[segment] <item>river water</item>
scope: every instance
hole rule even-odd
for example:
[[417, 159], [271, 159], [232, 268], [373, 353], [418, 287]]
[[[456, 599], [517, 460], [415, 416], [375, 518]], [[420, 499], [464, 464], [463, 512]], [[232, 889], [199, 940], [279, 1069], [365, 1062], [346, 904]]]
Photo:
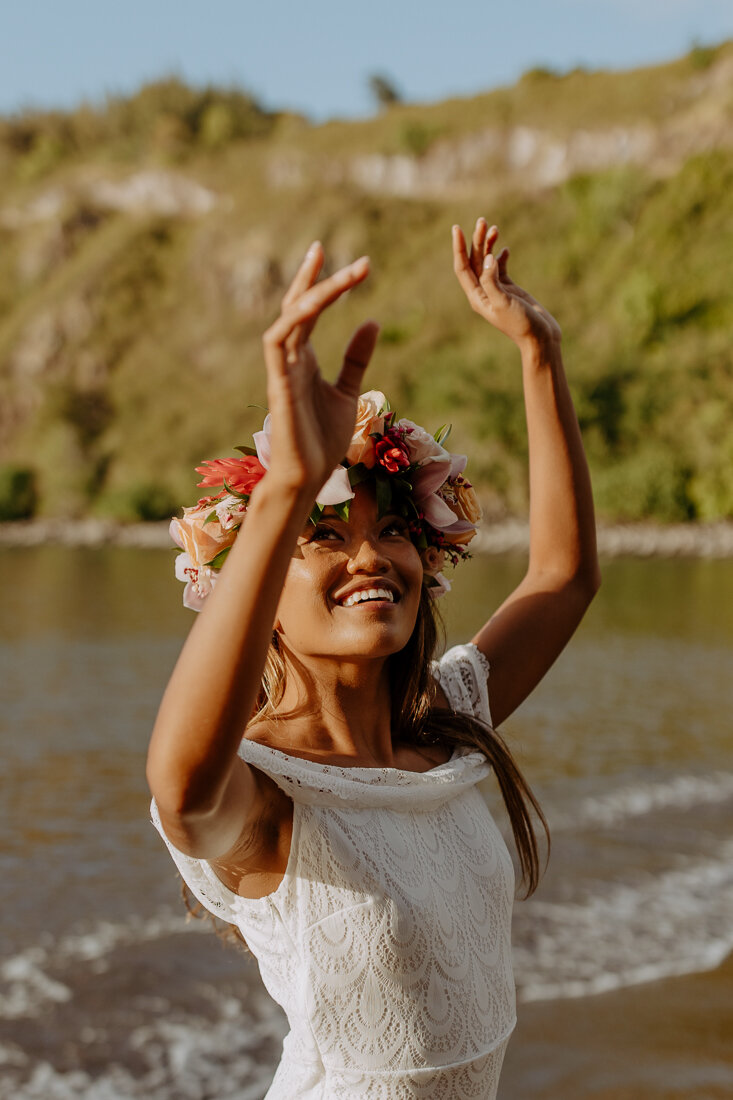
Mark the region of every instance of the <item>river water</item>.
[[[173, 864], [149, 821], [144, 766], [146, 743], [161, 693], [191, 620], [172, 575], [173, 553], [124, 549], [82, 550], [44, 547], [0, 550], [4, 581], [0, 619], [0, 733], [3, 763], [0, 846], [3, 897], [0, 954], [0, 1097], [16, 1100], [128, 1100], [259, 1100], [267, 1089], [286, 1027], [263, 989], [253, 961], [214, 938], [206, 921], [186, 921]], [[552, 860], [537, 895], [515, 907], [515, 960], [520, 1004], [585, 997], [671, 975], [713, 969], [733, 948], [733, 561], [617, 559], [605, 564], [603, 587], [584, 624], [542, 685], [503, 729], [545, 808], [553, 833]], [[483, 557], [460, 569], [445, 605], [448, 643], [466, 640], [521, 578], [522, 561], [512, 557]]]

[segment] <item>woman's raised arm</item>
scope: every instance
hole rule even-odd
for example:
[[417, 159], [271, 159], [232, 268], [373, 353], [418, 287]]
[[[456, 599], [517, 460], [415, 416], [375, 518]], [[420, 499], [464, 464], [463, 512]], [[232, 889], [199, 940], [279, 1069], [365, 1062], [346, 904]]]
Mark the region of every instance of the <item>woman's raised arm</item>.
[[523, 581], [472, 639], [491, 664], [490, 698], [493, 721], [498, 726], [527, 697], [561, 652], [579, 624], [600, 583], [591, 485], [580, 432], [563, 367], [560, 328], [548, 312], [507, 275], [508, 249], [495, 256], [491, 254], [499, 232], [481, 217], [476, 224], [469, 255], [460, 226], [453, 227], [454, 270], [473, 310], [516, 343], [521, 355], [529, 447], [530, 539], [529, 567]]
[[317, 242], [309, 251], [283, 301], [281, 314], [264, 336], [271, 439], [270, 466], [252, 496], [245, 520], [215, 586], [190, 632], [167, 687], [156, 720], [148, 753], [147, 776], [166, 833], [175, 845], [192, 856], [214, 859], [230, 851], [261, 810], [254, 772], [236, 754], [255, 704], [282, 588], [296, 543], [318, 492], [346, 451], [352, 434], [361, 382], [375, 345], [378, 327], [370, 321], [360, 327], [351, 337], [337, 381], [331, 385], [321, 376], [309, 338], [321, 311], [368, 275], [368, 259], [362, 258], [320, 283], [316, 282], [324, 257]]

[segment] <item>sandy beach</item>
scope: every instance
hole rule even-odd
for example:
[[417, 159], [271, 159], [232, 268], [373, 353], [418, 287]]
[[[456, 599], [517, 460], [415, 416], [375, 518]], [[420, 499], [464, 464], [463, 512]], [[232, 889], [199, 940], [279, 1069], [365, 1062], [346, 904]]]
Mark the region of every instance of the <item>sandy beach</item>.
[[501, 1100], [684, 1100], [720, 1100], [733, 1096], [733, 954], [714, 971], [649, 983], [587, 998], [520, 1005], [518, 1026], [508, 1049], [499, 1095]]

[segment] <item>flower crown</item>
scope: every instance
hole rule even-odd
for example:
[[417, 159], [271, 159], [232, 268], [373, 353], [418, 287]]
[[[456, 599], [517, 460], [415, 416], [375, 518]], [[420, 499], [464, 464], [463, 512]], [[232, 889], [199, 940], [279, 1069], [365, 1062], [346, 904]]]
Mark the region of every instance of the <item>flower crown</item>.
[[[441, 572], [447, 559], [454, 565], [470, 556], [466, 547], [475, 534], [482, 515], [473, 486], [462, 476], [468, 458], [448, 452], [443, 445], [451, 428], [444, 426], [434, 436], [408, 419], [397, 419], [383, 393], [373, 390], [359, 396], [354, 433], [343, 462], [337, 466], [319, 492], [310, 519], [315, 524], [325, 508], [331, 506], [342, 519], [347, 521], [355, 486], [370, 479], [374, 485], [379, 518], [387, 514], [400, 515], [407, 521], [410, 535], [422, 558], [426, 586], [433, 596], [442, 596], [451, 586]], [[176, 577], [186, 583], [183, 605], [198, 611], [214, 584], [244, 519], [253, 490], [269, 468], [271, 451], [269, 413], [261, 430], [253, 435], [254, 448], [238, 447], [243, 457], [208, 460], [195, 469], [204, 477], [198, 486], [220, 491], [183, 510], [183, 517], [171, 520], [170, 534], [183, 553], [176, 557]]]

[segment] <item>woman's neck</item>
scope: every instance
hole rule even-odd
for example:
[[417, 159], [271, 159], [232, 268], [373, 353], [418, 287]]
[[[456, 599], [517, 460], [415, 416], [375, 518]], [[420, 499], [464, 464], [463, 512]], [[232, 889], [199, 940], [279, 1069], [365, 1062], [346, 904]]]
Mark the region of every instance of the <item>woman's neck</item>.
[[286, 673], [286, 687], [273, 717], [288, 724], [282, 729], [291, 747], [316, 756], [348, 760], [352, 766], [390, 766], [393, 759], [389, 671], [387, 658], [360, 661], [338, 660], [295, 656], [287, 651], [285, 655]]

